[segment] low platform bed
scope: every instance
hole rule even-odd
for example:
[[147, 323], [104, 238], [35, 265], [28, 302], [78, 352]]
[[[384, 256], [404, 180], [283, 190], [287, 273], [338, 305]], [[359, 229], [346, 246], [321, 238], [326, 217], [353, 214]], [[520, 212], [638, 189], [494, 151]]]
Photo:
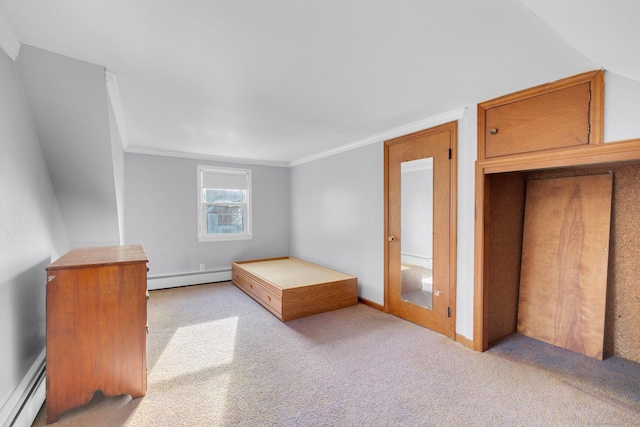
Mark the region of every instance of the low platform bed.
[[286, 321], [351, 306], [358, 304], [357, 283], [358, 278], [291, 257], [266, 259], [234, 262], [232, 266], [232, 279], [233, 283], [281, 320]]

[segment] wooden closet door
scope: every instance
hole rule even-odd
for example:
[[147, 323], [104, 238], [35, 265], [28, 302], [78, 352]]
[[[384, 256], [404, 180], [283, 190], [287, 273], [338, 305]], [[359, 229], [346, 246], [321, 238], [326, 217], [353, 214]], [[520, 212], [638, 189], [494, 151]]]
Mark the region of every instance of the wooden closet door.
[[[385, 306], [390, 313], [435, 331], [451, 338], [455, 338], [455, 322], [452, 316], [455, 306], [455, 219], [456, 211], [454, 202], [455, 146], [457, 139], [457, 122], [452, 122], [385, 142], [385, 156], [386, 204], [388, 210], [386, 216], [387, 245], [385, 249], [385, 264], [386, 287]], [[406, 242], [420, 241], [420, 252], [409, 251]], [[425, 245], [432, 249], [432, 265], [419, 263], [428, 257]], [[428, 174], [419, 173], [419, 180], [407, 179], [417, 170]], [[420, 199], [421, 204], [406, 204], [406, 199]], [[406, 185], [408, 181], [413, 183], [407, 192]], [[403, 212], [410, 211], [412, 215], [403, 217]]]
[[527, 187], [517, 331], [524, 335], [601, 360], [603, 356], [603, 350], [612, 188], [613, 178], [611, 174], [535, 180], [529, 181]]

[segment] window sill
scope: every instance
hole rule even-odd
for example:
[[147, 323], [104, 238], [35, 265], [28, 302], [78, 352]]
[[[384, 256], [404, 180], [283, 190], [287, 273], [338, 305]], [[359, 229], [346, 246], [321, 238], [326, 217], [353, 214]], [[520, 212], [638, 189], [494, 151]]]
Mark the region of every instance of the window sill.
[[198, 236], [198, 242], [218, 242], [231, 241], [248, 240], [252, 240], [253, 236], [245, 234], [237, 235], [230, 234], [228, 235], [218, 235], [214, 236], [210, 235], [206, 236]]

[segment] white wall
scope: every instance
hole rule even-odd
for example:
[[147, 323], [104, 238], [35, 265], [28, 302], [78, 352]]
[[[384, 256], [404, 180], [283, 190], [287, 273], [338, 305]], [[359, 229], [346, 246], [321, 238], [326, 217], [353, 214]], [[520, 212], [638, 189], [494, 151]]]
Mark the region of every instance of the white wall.
[[45, 346], [45, 332], [46, 266], [68, 250], [68, 241], [43, 156], [14, 65], [10, 58], [0, 51], [0, 138], [0, 272], [0, 393], [0, 423], [4, 422], [1, 416], [7, 416], [7, 401]]
[[[150, 276], [197, 272], [201, 263], [205, 265], [206, 270], [230, 269], [232, 261], [289, 255], [289, 168], [234, 164], [224, 164], [201, 160], [138, 154], [125, 153], [125, 244], [143, 244], [149, 259]], [[220, 242], [197, 242], [197, 176], [196, 169], [198, 164], [246, 168], [252, 170], [253, 240]]]
[[322, 159], [296, 166], [291, 169], [291, 255], [312, 262], [358, 277], [359, 296], [379, 304], [383, 304], [383, 176], [383, 144], [379, 142]]
[[475, 200], [475, 162], [477, 158], [477, 105], [467, 107], [464, 115], [458, 122], [458, 187], [457, 246], [457, 279], [456, 318], [456, 333], [469, 339], [473, 339], [474, 279], [474, 246]]
[[605, 142], [612, 142], [640, 138], [640, 82], [609, 72], [605, 72], [605, 95], [604, 138]]

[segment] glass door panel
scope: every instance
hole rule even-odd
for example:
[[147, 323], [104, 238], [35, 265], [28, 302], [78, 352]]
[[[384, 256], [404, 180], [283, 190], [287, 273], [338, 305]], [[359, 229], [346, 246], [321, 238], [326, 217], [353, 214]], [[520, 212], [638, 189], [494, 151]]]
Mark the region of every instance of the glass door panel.
[[415, 160], [401, 162], [401, 246], [400, 250], [401, 262], [401, 300], [431, 310], [433, 309], [433, 166], [433, 157], [428, 157]]

